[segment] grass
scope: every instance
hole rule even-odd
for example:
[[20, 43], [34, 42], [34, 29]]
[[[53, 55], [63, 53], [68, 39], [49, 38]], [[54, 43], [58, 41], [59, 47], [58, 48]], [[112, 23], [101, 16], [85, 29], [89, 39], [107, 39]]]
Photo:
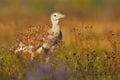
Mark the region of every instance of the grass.
[[[80, 31], [77, 29], [71, 29], [75, 31], [73, 33], [75, 38], [75, 42], [74, 40], [75, 47], [73, 44], [71, 44], [65, 48], [59, 51], [61, 51], [61, 55], [65, 54], [64, 55], [63, 57], [62, 55], [62, 59], [66, 58], [70, 64], [74, 66], [76, 72], [81, 72], [85, 80], [91, 80], [96, 79], [96, 80], [100, 79], [100, 80], [104, 79], [107, 80], [118, 80], [120, 76], [119, 70], [120, 66], [119, 64], [120, 62], [119, 51], [120, 47], [119, 46], [119, 42], [120, 42], [118, 34], [115, 34], [110, 31], [103, 39], [103, 37], [101, 38], [96, 35], [95, 35], [94, 31], [93, 31], [90, 29], [85, 32], [86, 31]], [[107, 45], [103, 43], [104, 41], [109, 44], [107, 44]], [[70, 52], [71, 50], [72, 52], [72, 53]], [[89, 25], [88, 28], [90, 27]], [[82, 30], [81, 28], [80, 30]], [[82, 34], [79, 34], [80, 33]], [[102, 43], [104, 44], [101, 44]]]
[[[0, 53], [0, 80], [119, 80], [120, 78], [120, 30], [117, 26], [115, 31], [113, 26], [107, 29], [102, 27], [100, 29], [96, 29], [100, 26], [95, 27], [95, 25], [90, 26], [92, 25], [87, 24], [87, 25], [80, 24], [80, 20], [74, 20], [74, 18], [72, 22], [69, 22], [69, 18], [64, 22], [62, 22], [63, 40], [63, 44], [57, 49], [55, 53], [48, 53], [50, 54], [46, 55], [50, 57], [50, 63], [46, 64], [45, 63], [41, 63], [41, 60], [39, 56], [33, 61], [31, 61], [27, 60], [28, 56], [26, 55], [25, 54], [26, 57], [17, 56], [9, 51], [8, 49], [1, 50]], [[7, 40], [4, 41], [2, 38], [0, 41], [1, 43], [5, 43], [5, 41], [8, 48], [13, 44], [14, 44], [16, 33], [18, 34], [18, 32], [24, 30], [23, 26], [24, 27], [27, 26], [22, 24], [29, 24], [31, 22], [24, 22], [21, 24], [17, 23], [16, 24], [14, 23], [8, 26], [8, 24], [6, 23], [2, 24], [2, 26], [0, 26], [1, 29], [3, 25], [9, 32], [8, 33], [8, 34], [3, 33], [0, 37], [9, 36]], [[34, 22], [29, 25], [38, 24], [39, 26], [38, 22]], [[64, 26], [68, 25], [69, 27], [69, 28]], [[14, 27], [18, 25], [19, 27]], [[9, 28], [12, 27], [12, 29]]]

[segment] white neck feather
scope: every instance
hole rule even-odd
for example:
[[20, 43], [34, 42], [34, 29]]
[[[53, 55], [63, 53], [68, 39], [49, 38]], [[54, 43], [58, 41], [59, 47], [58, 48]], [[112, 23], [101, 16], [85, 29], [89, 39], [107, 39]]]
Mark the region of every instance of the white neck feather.
[[53, 21], [52, 19], [52, 32], [59, 32], [60, 31], [59, 20]]

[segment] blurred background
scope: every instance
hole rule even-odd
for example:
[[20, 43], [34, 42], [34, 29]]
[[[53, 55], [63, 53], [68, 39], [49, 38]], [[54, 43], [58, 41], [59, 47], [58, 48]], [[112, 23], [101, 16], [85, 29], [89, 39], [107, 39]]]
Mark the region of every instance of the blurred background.
[[[66, 16], [66, 20], [63, 20], [62, 26], [66, 29], [63, 29], [63, 33], [68, 27], [73, 27], [77, 26], [81, 23], [86, 23], [87, 25], [91, 24], [90, 25], [94, 26], [98, 29], [101, 27], [99, 26], [110, 28], [112, 29], [119, 26], [120, 14], [120, 0], [0, 0], [0, 44], [5, 45], [11, 44], [11, 41], [15, 42], [14, 41], [18, 33], [26, 28], [37, 25], [51, 24], [50, 23], [49, 17], [51, 13], [56, 12], [60, 12], [65, 14]], [[72, 24], [71, 22], [72, 19]], [[97, 32], [100, 30], [96, 31]], [[66, 34], [67, 36], [67, 33]]]
[[119, 10], [120, 6], [120, 0], [0, 0], [0, 14], [2, 17], [6, 17], [11, 16], [12, 18], [15, 17], [28, 16], [32, 16], [37, 17], [42, 15], [40, 14], [48, 14], [58, 11], [66, 13], [73, 16], [77, 16], [78, 18], [85, 19], [89, 17], [91, 18], [95, 17], [110, 19], [115, 19], [115, 20], [120, 18], [120, 8]]

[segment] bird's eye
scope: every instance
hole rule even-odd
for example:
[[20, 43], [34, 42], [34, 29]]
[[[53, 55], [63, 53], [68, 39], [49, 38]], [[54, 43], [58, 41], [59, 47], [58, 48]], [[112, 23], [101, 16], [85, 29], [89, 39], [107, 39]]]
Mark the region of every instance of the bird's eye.
[[55, 15], [54, 15], [55, 17], [57, 16]]

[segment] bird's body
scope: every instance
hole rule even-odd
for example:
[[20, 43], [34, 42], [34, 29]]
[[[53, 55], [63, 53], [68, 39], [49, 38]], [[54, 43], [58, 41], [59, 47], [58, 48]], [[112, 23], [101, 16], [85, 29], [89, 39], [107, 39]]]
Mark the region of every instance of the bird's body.
[[[31, 53], [31, 55], [35, 54], [33, 53], [35, 52], [40, 53], [44, 53], [49, 50], [55, 48], [62, 39], [62, 34], [59, 24], [59, 19], [64, 17], [65, 16], [60, 13], [53, 13], [51, 16], [52, 27], [51, 30], [49, 26], [42, 26], [36, 27], [32, 27], [26, 30], [22, 33], [20, 35], [18, 39], [18, 43], [16, 48], [14, 52], [16, 53], [20, 52], [25, 53], [23, 52], [27, 52]], [[33, 57], [33, 56], [30, 57], [34, 58]]]

